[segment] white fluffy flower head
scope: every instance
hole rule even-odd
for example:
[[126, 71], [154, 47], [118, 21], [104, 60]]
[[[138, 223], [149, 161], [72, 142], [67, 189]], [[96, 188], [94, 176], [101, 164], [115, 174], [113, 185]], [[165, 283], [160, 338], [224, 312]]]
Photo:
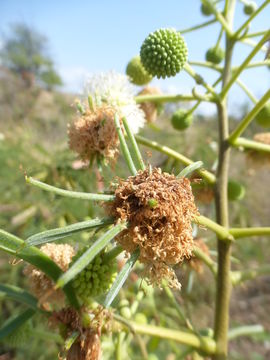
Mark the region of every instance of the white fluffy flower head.
[[97, 106], [105, 103], [117, 109], [120, 116], [126, 118], [131, 129], [134, 133], [138, 133], [139, 129], [145, 125], [145, 118], [143, 112], [136, 103], [134, 99], [134, 95], [133, 87], [129, 81], [128, 77], [125, 75], [111, 71], [106, 73], [100, 73], [89, 77], [86, 83], [85, 90], [86, 96], [91, 96], [94, 100]]

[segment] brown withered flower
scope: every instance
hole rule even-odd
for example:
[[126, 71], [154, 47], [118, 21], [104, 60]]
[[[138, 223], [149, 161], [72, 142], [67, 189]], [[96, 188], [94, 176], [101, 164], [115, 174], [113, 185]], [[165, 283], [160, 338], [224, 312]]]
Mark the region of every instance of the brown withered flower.
[[[158, 113], [158, 107], [157, 103], [149, 101], [147, 102], [143, 102], [139, 104], [139, 106], [143, 111], [145, 115], [147, 122], [151, 123], [156, 121]], [[138, 93], [139, 97], [141, 95], [160, 95], [161, 93], [160, 89], [159, 89], [155, 87], [150, 87], [148, 86]]]
[[[247, 153], [247, 162], [249, 167], [255, 169], [261, 168], [263, 167], [270, 166], [270, 154], [265, 152], [253, 150], [249, 150]], [[270, 145], [270, 132], [266, 132], [264, 133], [258, 133], [254, 135], [253, 140], [267, 145]]]
[[78, 154], [81, 160], [92, 160], [97, 157], [101, 157], [107, 160], [111, 160], [116, 158], [119, 152], [118, 148], [119, 142], [116, 128], [114, 123], [115, 109], [106, 105], [100, 107], [93, 110], [87, 108], [83, 114], [80, 113], [76, 120], [68, 127], [69, 148]]
[[166, 278], [173, 287], [180, 287], [180, 286], [171, 267], [192, 256], [193, 243], [191, 221], [198, 213], [194, 200], [189, 180], [186, 178], [177, 178], [173, 175], [166, 173], [162, 173], [160, 168], [149, 168], [143, 171], [139, 171], [135, 176], [131, 176], [124, 180], [119, 180], [119, 184], [115, 191], [115, 201], [109, 205], [110, 214], [120, 221], [127, 221], [129, 225], [116, 239], [128, 253], [132, 253], [138, 247], [140, 251], [140, 255], [139, 260], [147, 266], [150, 282], [160, 284], [162, 278]]
[[[44, 273], [40, 270], [31, 265], [27, 265], [24, 270], [24, 274], [28, 277], [31, 290], [38, 299], [40, 304], [45, 307], [52, 305], [59, 307], [63, 306], [65, 298], [63, 291], [61, 289], [55, 290], [53, 281]], [[75, 254], [73, 247], [67, 244], [52, 244], [48, 243], [48, 244], [41, 246], [40, 250], [52, 259], [63, 271], [67, 270], [72, 259]]]

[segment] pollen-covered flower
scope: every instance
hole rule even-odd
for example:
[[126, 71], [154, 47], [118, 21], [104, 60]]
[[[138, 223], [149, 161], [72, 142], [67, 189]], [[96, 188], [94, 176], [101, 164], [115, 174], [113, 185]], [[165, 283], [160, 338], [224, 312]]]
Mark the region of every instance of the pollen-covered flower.
[[[90, 264], [82, 271], [81, 271], [73, 281], [73, 285], [78, 295], [85, 304], [89, 303], [93, 298], [102, 294], [106, 293], [111, 286], [115, 279], [117, 274], [117, 264], [115, 259], [107, 260], [105, 256], [106, 253], [102, 252], [96, 256]], [[78, 257], [82, 255], [85, 250], [84, 248], [83, 250], [77, 253], [73, 260], [76, 261]]]
[[[27, 265], [24, 270], [24, 274], [28, 277], [31, 289], [34, 295], [38, 298], [40, 303], [44, 306], [55, 305], [60, 308], [64, 303], [65, 297], [61, 289], [55, 290], [53, 281], [47, 277], [47, 275], [38, 269], [31, 265]], [[73, 247], [67, 244], [52, 244], [48, 243], [48, 244], [42, 246], [40, 250], [52, 259], [63, 271], [67, 270], [72, 259], [75, 253]]]
[[97, 106], [106, 105], [114, 109], [118, 113], [120, 118], [125, 117], [133, 133], [138, 133], [139, 129], [143, 127], [145, 122], [144, 113], [135, 102], [134, 97], [135, 90], [126, 75], [112, 71], [107, 73], [102, 73], [89, 77], [86, 83], [85, 92], [86, 97], [91, 96]]
[[147, 265], [149, 276], [151, 282], [160, 284], [162, 278], [168, 279], [172, 286], [176, 287], [180, 286], [175, 276], [171, 266], [183, 261], [185, 258], [189, 258], [192, 254], [193, 243], [191, 221], [198, 213], [191, 190], [190, 181], [186, 178], [181, 178], [177, 179], [174, 175], [170, 175], [162, 172], [158, 167], [152, 170], [148, 169], [141, 171], [125, 180], [120, 180], [119, 185], [115, 191], [115, 200], [110, 206], [110, 213], [120, 221], [127, 221], [129, 224], [128, 228], [119, 235], [116, 239], [127, 252], [131, 253], [138, 247], [140, 251], [140, 255], [139, 260]]
[[[143, 111], [145, 115], [147, 122], [151, 123], [156, 121], [158, 113], [161, 111], [162, 106], [159, 104], [154, 102], [148, 101], [139, 104], [140, 107]], [[161, 93], [160, 89], [153, 87], [148, 86], [138, 93], [139, 97], [141, 95], [160, 95]]]

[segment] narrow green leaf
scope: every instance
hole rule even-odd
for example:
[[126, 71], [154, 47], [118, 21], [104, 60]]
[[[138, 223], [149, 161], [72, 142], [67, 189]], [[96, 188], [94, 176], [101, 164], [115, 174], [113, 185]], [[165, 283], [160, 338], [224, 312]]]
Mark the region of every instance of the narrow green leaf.
[[130, 153], [124, 136], [121, 127], [119, 117], [116, 113], [115, 116], [115, 124], [118, 136], [120, 143], [121, 150], [123, 154], [125, 160], [127, 164], [132, 175], [136, 175], [137, 171], [133, 161]]
[[104, 308], [108, 308], [115, 298], [125, 282], [137, 260], [139, 256], [139, 249], [138, 249], [133, 252], [131, 256], [125, 264], [117, 276], [117, 277], [112, 286], [107, 294], [105, 299], [103, 303]]
[[79, 273], [93, 260], [95, 256], [105, 248], [110, 241], [124, 229], [126, 228], [127, 224], [125, 223], [121, 223], [114, 226], [110, 229], [97, 240], [78, 260], [72, 265], [70, 269], [61, 276], [57, 282], [57, 287], [62, 287], [72, 280], [75, 276]]
[[132, 132], [129, 126], [128, 122], [126, 118], [123, 118], [123, 124], [126, 131], [128, 137], [130, 141], [134, 156], [134, 158], [137, 163], [138, 168], [142, 170], [145, 170], [145, 165], [141, 154], [137, 143], [133, 133]]
[[38, 310], [37, 305], [37, 299], [29, 293], [23, 289], [16, 286], [10, 285], [0, 284], [0, 292], [4, 293], [7, 297], [24, 304], [29, 306], [29, 307], [33, 309]]
[[22, 325], [28, 320], [35, 314], [35, 311], [32, 309], [28, 309], [14, 318], [15, 317], [10, 318], [0, 329], [0, 340], [4, 338], [10, 334]]
[[81, 222], [63, 227], [49, 230], [36, 234], [30, 237], [25, 241], [28, 246], [35, 245], [39, 245], [45, 243], [54, 241], [71, 235], [78, 232], [88, 230], [92, 228], [101, 227], [114, 223], [112, 218], [106, 218], [104, 219], [94, 219]]
[[[5, 231], [0, 229], [0, 249], [20, 259], [22, 259], [36, 267], [42, 271], [55, 282], [58, 280], [59, 276], [63, 273], [56, 263], [45, 254], [35, 247], [32, 246], [25, 248], [25, 242], [17, 237]], [[79, 305], [76, 296], [71, 285], [67, 284], [63, 289], [71, 305], [72, 305], [78, 309]]]
[[43, 190], [54, 193], [61, 196], [80, 199], [84, 200], [101, 201], [113, 201], [115, 197], [113, 196], [115, 195], [99, 194], [90, 193], [71, 191], [55, 187], [42, 182], [30, 177], [25, 176], [26, 182], [27, 182], [42, 189]]
[[183, 177], [187, 177], [192, 173], [197, 170], [201, 169], [203, 165], [203, 163], [202, 161], [198, 161], [184, 168], [177, 176], [177, 178]]

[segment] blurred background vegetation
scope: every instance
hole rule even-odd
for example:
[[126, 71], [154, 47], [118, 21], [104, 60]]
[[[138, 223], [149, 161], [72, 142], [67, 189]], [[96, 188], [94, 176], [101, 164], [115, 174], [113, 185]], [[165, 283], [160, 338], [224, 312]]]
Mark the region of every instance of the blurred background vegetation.
[[[97, 216], [100, 210], [93, 204], [86, 201], [65, 199], [31, 187], [25, 183], [24, 173], [50, 184], [71, 190], [94, 192], [100, 189], [99, 172], [94, 168], [82, 167], [68, 147], [66, 134], [67, 124], [71, 122], [76, 112], [74, 105], [75, 95], [61, 91], [62, 82], [47, 51], [48, 44], [44, 36], [32, 30], [23, 24], [15, 24], [1, 51], [0, 82], [0, 182], [1, 191], [0, 200], [0, 227], [24, 239], [33, 234], [47, 229], [61, 226]], [[265, 328], [265, 334], [252, 338], [242, 338], [231, 343], [231, 359], [239, 360], [244, 359], [260, 360], [270, 358], [270, 276], [265, 276], [255, 281], [250, 281], [234, 292], [231, 310], [231, 325], [250, 324], [262, 324]], [[214, 169], [217, 156], [217, 120], [215, 116], [209, 117], [197, 114], [192, 126], [184, 132], [178, 132], [172, 128], [169, 120], [172, 112], [185, 104], [178, 104], [165, 107], [154, 128], [149, 126], [142, 131], [142, 135], [155, 140], [176, 150], [195, 160], [202, 160], [207, 169]], [[240, 201], [230, 203], [230, 218], [232, 226], [268, 226], [270, 207], [269, 199], [270, 191], [270, 174], [267, 168], [254, 169], [248, 161], [245, 153], [233, 150], [230, 178], [244, 184], [246, 191], [246, 197]], [[214, 294], [214, 286], [210, 286], [211, 275], [206, 268], [203, 274], [197, 275], [185, 265], [179, 271], [178, 275], [183, 285], [181, 292], [176, 295], [181, 307], [198, 329], [211, 326]], [[32, 336], [31, 344], [17, 346], [16, 341], [7, 341], [0, 343], [0, 359], [38, 359], [42, 360], [57, 359], [59, 350], [57, 337], [36, 316], [33, 321], [36, 337]], [[140, 303], [138, 312], [142, 314], [140, 320], [162, 325], [166, 327], [179, 328], [181, 324], [164, 293], [157, 289], [153, 290], [147, 288], [148, 295]], [[269, 238], [252, 238], [239, 241], [234, 247], [233, 259], [234, 269], [255, 267], [270, 260], [268, 249]], [[27, 287], [27, 282], [22, 273], [23, 264], [14, 262], [12, 258], [0, 252], [0, 282]], [[173, 360], [184, 358], [186, 348], [154, 338], [148, 341], [148, 349], [159, 359]], [[160, 154], [143, 149], [145, 157], [152, 164], [160, 166], [166, 171], [179, 172], [182, 166]], [[11, 301], [2, 299], [0, 294], [0, 323], [2, 324], [9, 316], [17, 313], [19, 307]], [[115, 169], [106, 169], [103, 174], [105, 187], [109, 185], [114, 173], [122, 177], [129, 174], [120, 157]], [[125, 294], [120, 294], [132, 303], [138, 291], [140, 283], [135, 277], [128, 282]], [[215, 259], [215, 236], [200, 228], [199, 235], [208, 239], [207, 243], [211, 249], [211, 256]], [[204, 215], [213, 217], [215, 211], [213, 203], [205, 204], [198, 201], [199, 210]], [[89, 232], [71, 237], [69, 241], [75, 245], [88, 240]], [[140, 359], [135, 341], [129, 350], [129, 359]], [[231, 118], [231, 128], [245, 113], [247, 109], [244, 105], [237, 114], [238, 118]], [[110, 348], [112, 344], [109, 340], [104, 342], [105, 354], [109, 360], [112, 353]], [[252, 124], [248, 130], [250, 136], [261, 131], [256, 124]]]

